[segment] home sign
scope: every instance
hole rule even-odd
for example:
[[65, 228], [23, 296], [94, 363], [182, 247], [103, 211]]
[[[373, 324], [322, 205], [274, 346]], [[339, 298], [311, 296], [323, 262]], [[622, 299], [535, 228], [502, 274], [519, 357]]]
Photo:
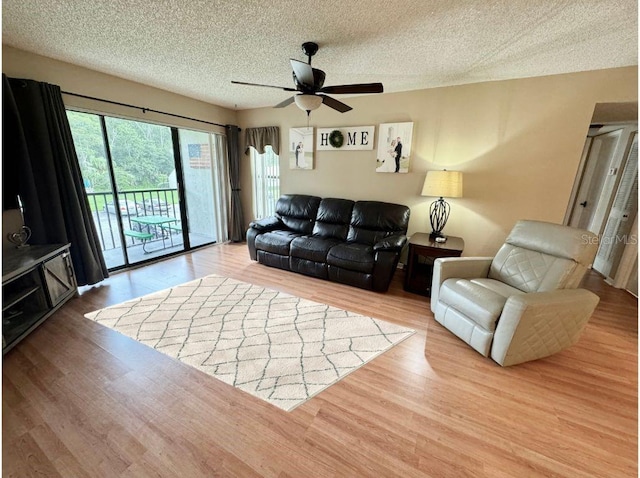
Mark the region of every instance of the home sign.
[[374, 147], [374, 132], [375, 126], [350, 126], [348, 127], [322, 128], [317, 128], [316, 143], [316, 151], [339, 150], [372, 150]]

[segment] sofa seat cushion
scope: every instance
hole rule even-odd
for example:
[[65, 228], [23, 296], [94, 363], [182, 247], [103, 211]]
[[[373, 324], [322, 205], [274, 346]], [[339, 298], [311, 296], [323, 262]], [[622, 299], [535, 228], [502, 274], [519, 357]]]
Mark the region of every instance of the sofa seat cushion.
[[337, 239], [332, 239], [310, 236], [302, 236], [293, 239], [291, 243], [290, 256], [316, 262], [326, 262], [328, 251], [334, 246], [340, 243], [341, 241]]
[[515, 288], [491, 279], [476, 279], [472, 280], [454, 278], [445, 280], [440, 289], [439, 301], [470, 318], [485, 330], [493, 332], [508, 297], [515, 294], [522, 294], [523, 292]]
[[349, 270], [366, 273], [372, 273], [374, 268], [375, 258], [373, 247], [365, 244], [355, 243], [344, 243], [336, 245], [330, 249], [326, 259], [328, 264]]
[[285, 255], [289, 255], [290, 251], [290, 243], [296, 238], [301, 236], [301, 234], [292, 231], [282, 230], [279, 230], [257, 235], [255, 242], [256, 249], [276, 254]]

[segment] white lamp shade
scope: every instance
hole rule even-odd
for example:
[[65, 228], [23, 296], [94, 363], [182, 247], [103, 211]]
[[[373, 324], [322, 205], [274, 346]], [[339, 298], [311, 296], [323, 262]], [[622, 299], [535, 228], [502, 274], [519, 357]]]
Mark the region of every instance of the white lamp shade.
[[320, 107], [323, 101], [321, 96], [312, 95], [308, 94], [297, 94], [294, 98], [296, 105], [301, 109], [305, 111], [309, 111], [314, 110]]
[[463, 176], [462, 172], [456, 171], [448, 171], [428, 171], [425, 180], [421, 194], [422, 196], [458, 198], [463, 196]]

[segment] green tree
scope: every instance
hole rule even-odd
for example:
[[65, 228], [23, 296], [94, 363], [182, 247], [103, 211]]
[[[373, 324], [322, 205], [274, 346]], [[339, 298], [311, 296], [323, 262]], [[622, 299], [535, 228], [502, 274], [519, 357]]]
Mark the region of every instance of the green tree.
[[[175, 168], [171, 131], [169, 127], [136, 121], [110, 117], [105, 117], [105, 122], [114, 172], [118, 190], [123, 191], [168, 187], [168, 178]], [[85, 185], [92, 188], [94, 192], [110, 192], [111, 188], [103, 135], [99, 115], [69, 111], [67, 113]]]
[[116, 179], [120, 190], [139, 189], [150, 189], [168, 186], [168, 177], [174, 169], [173, 148], [170, 127], [116, 118], [106, 118], [107, 130]]
[[76, 151], [85, 185], [97, 192], [106, 192], [111, 190], [109, 176], [104, 145], [98, 116], [90, 114], [68, 111], [67, 114], [70, 124]]

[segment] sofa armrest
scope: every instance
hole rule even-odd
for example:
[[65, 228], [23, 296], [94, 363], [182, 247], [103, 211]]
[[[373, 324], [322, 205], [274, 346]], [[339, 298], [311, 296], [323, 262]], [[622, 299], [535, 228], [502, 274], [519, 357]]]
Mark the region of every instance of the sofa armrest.
[[564, 289], [545, 292], [531, 293], [512, 296], [508, 299], [500, 317], [495, 332], [491, 352], [491, 358], [504, 367], [549, 356], [574, 344], [578, 339], [587, 322], [593, 313], [599, 301], [599, 297], [586, 289]]
[[287, 229], [280, 219], [274, 216], [275, 217], [269, 217], [253, 221], [250, 224], [246, 234], [246, 240], [248, 247], [250, 258], [253, 260], [257, 260], [257, 252], [255, 244], [256, 238], [258, 235], [278, 229]]
[[450, 278], [487, 278], [493, 257], [453, 257], [451, 258], [439, 258], [435, 260], [433, 274], [431, 292], [431, 309], [435, 314], [435, 308], [438, 301], [439, 290], [443, 282]]
[[274, 216], [256, 220], [251, 222], [249, 226], [261, 232], [268, 232], [285, 226], [279, 218]]
[[406, 235], [402, 234], [396, 234], [387, 237], [379, 241], [373, 246], [373, 250], [377, 252], [377, 251], [388, 250], [393, 250], [400, 251], [404, 245], [407, 241]]

